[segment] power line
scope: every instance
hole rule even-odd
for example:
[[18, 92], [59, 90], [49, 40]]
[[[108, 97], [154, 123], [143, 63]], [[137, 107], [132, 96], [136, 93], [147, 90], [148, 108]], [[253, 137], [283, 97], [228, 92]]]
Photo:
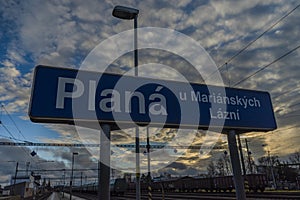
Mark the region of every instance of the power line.
[[[271, 132], [271, 134], [274, 134], [275, 133], [284, 131], [299, 127], [300, 127], [300, 125], [294, 125], [296, 126], [289, 127], [282, 129], [278, 129], [274, 131]], [[263, 133], [259, 134], [255, 134], [255, 138], [257, 138], [266, 137], [266, 133]], [[246, 137], [252, 138], [254, 137], [248, 136]]]
[[288, 107], [290, 108], [296, 106], [300, 104], [300, 102], [293, 104]]
[[[1, 137], [8, 139], [18, 141], [24, 142], [24, 140], [22, 140], [12, 137], [7, 136], [0, 134]], [[3, 138], [1, 138], [1, 139], [2, 139]], [[26, 141], [25, 140], [25, 142], [26, 142]]]
[[[85, 176], [83, 177], [79, 176], [75, 176], [73, 177], [74, 181], [76, 178], [77, 180], [80, 179], [78, 180], [83, 179], [98, 179], [98, 176]], [[60, 177], [48, 177], [45, 175], [42, 176], [47, 180], [61, 180], [64, 178]], [[88, 184], [96, 184], [93, 182], [89, 182], [91, 183], [86, 183], [82, 185], [82, 187], [86, 186]], [[67, 176], [66, 175], [65, 180], [69, 180], [71, 178]], [[67, 182], [66, 184], [68, 184]]]
[[[91, 144], [71, 143], [41, 143], [23, 142], [19, 143], [15, 142], [0, 142], [0, 146], [45, 146], [60, 147], [64, 146], [65, 147], [100, 147], [100, 144]], [[169, 146], [171, 145], [159, 144], [152, 144], [150, 145], [152, 149], [199, 149], [202, 147], [199, 145], [183, 146], [175, 145]], [[121, 148], [135, 148], [135, 144], [117, 144], [113, 146], [115, 146]], [[140, 143], [140, 148], [147, 148], [147, 145], [141, 144]], [[217, 146], [212, 149], [224, 149], [224, 148], [220, 146]]]
[[[15, 139], [15, 138], [12, 134], [6, 127], [2, 122], [2, 125], [4, 128], [12, 137], [13, 138], [16, 140], [18, 139]], [[33, 161], [34, 161], [31, 156], [30, 158], [27, 151], [26, 153], [26, 151], [23, 147], [21, 148], [29, 158]]]
[[25, 136], [23, 135], [21, 131], [18, 127], [16, 123], [13, 119], [10, 114], [6, 109], [4, 105], [2, 104], [1, 106], [3, 109], [7, 114], [9, 118], [13, 123], [16, 128], [21, 136], [26, 140]]
[[[11, 138], [8, 137], [10, 139], [16, 140], [16, 141], [20, 139], [16, 139], [6, 126], [2, 123], [1, 124], [6, 131], [8, 132], [11, 137]], [[25, 147], [21, 147], [22, 151], [24, 152], [27, 157], [28, 157], [34, 162], [33, 158], [28, 155], [28, 152], [23, 148]], [[7, 138], [7, 136], [3, 136], [6, 137]]]
[[[72, 169], [33, 169], [30, 171], [39, 172], [55, 172], [72, 171], [73, 170]], [[73, 169], [74, 172], [75, 170], [75, 172], [78, 171], [95, 171], [100, 169], [96, 168], [85, 168], [83, 169]], [[28, 170], [17, 170], [20, 172], [25, 172]]]
[[[25, 139], [26, 139], [24, 135], [23, 135], [21, 131], [18, 127], [16, 123], [13, 119], [10, 114], [5, 107], [4, 104], [1, 104], [1, 108], [3, 108], [0, 110], [4, 110], [8, 116], [9, 118], [12, 122], [18, 131], [21, 136]], [[5, 130], [8, 132], [11, 137], [5, 137], [11, 139], [12, 139], [16, 141], [21, 141], [21, 140], [14, 137], [14, 136], [9, 130], [3, 123], [4, 122], [0, 121]], [[33, 158], [32, 157], [28, 155], [28, 153], [24, 148], [24, 147], [21, 148], [27, 157], [28, 157], [34, 162]]]
[[286, 91], [274, 97], [273, 98], [273, 99], [277, 99], [279, 97], [290, 93], [294, 91], [300, 89], [298, 88], [293, 88], [291, 89]]
[[1, 124], [3, 127], [9, 134], [15, 141], [16, 139], [14, 136], [9, 130], [2, 122]]
[[225, 66], [227, 66], [227, 65], [244, 51], [248, 48], [259, 39], [264, 35], [278, 24], [284, 19], [294, 12], [294, 11], [300, 7], [300, 4], [298, 4], [298, 5], [286, 14], [283, 16], [268, 28], [262, 33], [253, 40], [250, 42], [235, 54], [231, 57], [223, 64], [216, 69], [213, 73], [208, 76], [208, 78], [212, 76], [215, 73]]
[[234, 84], [234, 86], [236, 86], [252, 77], [258, 73], [262, 71], [267, 68], [273, 64], [277, 62], [288, 55], [295, 51], [299, 48], [300, 48], [300, 45], [298, 45], [298, 46], [289, 51], [276, 59], [270, 63], [261, 68], [250, 75]]

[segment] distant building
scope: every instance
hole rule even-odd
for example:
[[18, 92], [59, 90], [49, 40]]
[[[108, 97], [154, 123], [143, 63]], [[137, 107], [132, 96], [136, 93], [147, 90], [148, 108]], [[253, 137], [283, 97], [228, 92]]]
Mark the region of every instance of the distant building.
[[22, 183], [17, 183], [14, 185], [5, 186], [4, 189], [4, 191], [9, 191], [10, 195], [20, 195], [21, 198], [25, 198], [33, 196], [33, 189], [34, 188], [30, 187], [30, 182], [20, 182]]

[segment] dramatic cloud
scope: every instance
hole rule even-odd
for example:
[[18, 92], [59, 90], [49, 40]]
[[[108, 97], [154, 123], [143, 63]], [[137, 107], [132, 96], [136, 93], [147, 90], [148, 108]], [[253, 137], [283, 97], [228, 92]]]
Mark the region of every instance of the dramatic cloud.
[[[300, 72], [298, 64], [300, 60], [300, 50], [296, 49], [299, 45], [299, 22], [300, 13], [298, 8], [268, 31], [264, 32], [300, 3], [295, 0], [235, 1], [220, 0], [212, 1], [194, 1], [188, 0], [164, 1], [160, 0], [130, 1], [109, 0], [101, 1], [74, 1], [68, 0], [46, 1], [36, 0], [30, 1], [13, 0], [0, 2], [0, 102], [17, 120], [21, 130], [26, 127], [24, 139], [42, 142], [73, 143], [99, 143], [99, 130], [79, 128], [84, 134], [78, 134], [78, 130], [69, 125], [60, 125], [48, 124], [41, 126], [31, 124], [27, 116], [33, 68], [39, 64], [78, 68], [87, 56], [98, 44], [114, 35], [133, 28], [133, 22], [112, 17], [111, 13], [114, 5], [125, 5], [138, 8], [140, 12], [138, 19], [138, 27], [156, 27], [173, 29], [186, 35], [201, 44], [220, 68], [220, 73], [226, 85], [249, 89], [268, 91], [272, 98], [278, 129], [270, 133], [249, 133], [242, 136], [249, 139], [249, 145], [255, 159], [265, 155], [267, 151], [285, 158], [297, 150], [300, 139], [296, 134], [299, 130], [300, 88]], [[187, 60], [171, 52], [155, 49], [140, 49], [139, 60], [141, 67], [141, 76], [174, 80], [182, 80], [178, 74], [183, 75], [193, 82], [214, 82], [216, 75], [212, 73], [211, 77], [201, 77]], [[60, 148], [46, 147], [39, 149], [38, 157], [33, 158], [26, 156], [35, 148], [0, 147], [0, 155], [4, 161], [20, 161], [23, 170], [26, 162], [37, 163], [39, 158], [44, 161], [54, 159], [56, 163], [41, 164], [42, 167], [54, 166], [61, 169], [70, 167], [71, 154], [75, 151], [79, 152], [77, 168], [97, 168], [98, 149], [91, 150], [65, 147]], [[219, 139], [214, 150], [203, 157], [199, 156], [199, 150], [173, 149], [167, 150], [158, 157], [153, 157], [153, 166], [168, 166], [155, 173], [172, 173], [178, 175], [205, 173], [208, 163], [212, 160], [216, 160], [221, 156], [227, 145], [226, 136], [218, 134]], [[132, 52], [128, 52], [112, 62], [107, 71], [123, 74], [131, 70], [133, 65]], [[113, 150], [113, 162], [122, 161], [121, 167], [125, 169], [129, 166], [134, 169], [135, 155], [132, 149]], [[117, 144], [133, 144], [135, 135], [132, 129], [112, 132], [112, 143]], [[176, 135], [175, 131], [164, 129], [151, 134], [151, 140], [155, 145], [171, 141]], [[204, 137], [206, 132], [197, 132], [194, 137], [188, 134], [175, 140], [176, 145], [180, 146], [180, 140], [187, 141], [196, 146], [212, 141]], [[1, 184], [7, 184], [13, 171], [15, 163], [5, 163], [0, 170]], [[173, 163], [164, 163], [163, 156], [173, 156], [177, 154], [182, 155]], [[141, 41], [155, 42], [149, 33], [140, 36]], [[3, 110], [1, 111], [0, 125], [6, 125], [4, 118], [10, 118]], [[265, 34], [243, 51], [236, 54], [263, 33]], [[142, 167], [146, 168], [147, 155], [141, 158]], [[61, 177], [61, 172], [51, 174], [43, 173], [54, 178]], [[4, 128], [1, 137], [12, 137]], [[173, 47], [179, 51], [186, 48], [186, 44]], [[95, 171], [86, 171], [85, 175], [91, 177], [95, 175]], [[166, 37], [160, 44], [165, 45], [171, 40]], [[145, 142], [145, 131], [141, 131], [142, 142]], [[12, 133], [15, 139], [20, 139], [13, 130]], [[125, 154], [129, 160], [122, 160]], [[109, 49], [102, 55], [110, 54]]]

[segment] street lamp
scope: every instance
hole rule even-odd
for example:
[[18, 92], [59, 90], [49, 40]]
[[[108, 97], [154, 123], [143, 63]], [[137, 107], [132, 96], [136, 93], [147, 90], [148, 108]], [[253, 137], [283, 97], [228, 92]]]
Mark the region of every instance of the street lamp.
[[[113, 16], [120, 19], [130, 20], [134, 19], [134, 68], [134, 72], [135, 76], [138, 76], [138, 54], [137, 35], [137, 20], [139, 12], [139, 10], [134, 8], [127, 7], [121, 6], [115, 6], [112, 13]], [[140, 200], [140, 157], [139, 152], [140, 154], [139, 134], [139, 130], [137, 126], [136, 130], [135, 143], [136, 147], [135, 151], [136, 155], [136, 199]]]
[[112, 15], [117, 18], [129, 20], [136, 18], [137, 18], [137, 16], [139, 12], [139, 10], [138, 9], [122, 6], [115, 6], [115, 8], [113, 10]]
[[70, 186], [70, 200], [72, 200], [72, 189], [73, 175], [74, 161], [74, 156], [79, 154], [77, 152], [73, 152], [72, 157], [72, 167], [71, 171]]
[[139, 12], [139, 10], [138, 9], [122, 6], [115, 6], [112, 13], [113, 16], [120, 19], [130, 20], [134, 19], [134, 62], [135, 72], [135, 76], [138, 76], [138, 57], [137, 40], [137, 20]]

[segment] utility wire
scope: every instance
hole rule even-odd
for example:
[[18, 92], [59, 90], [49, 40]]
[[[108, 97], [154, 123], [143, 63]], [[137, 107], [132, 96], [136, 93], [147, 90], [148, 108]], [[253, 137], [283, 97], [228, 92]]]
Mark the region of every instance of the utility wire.
[[4, 105], [3, 104], [1, 105], [4, 110], [7, 114], [9, 118], [13, 123], [16, 128], [21, 136], [26, 140], [25, 136], [23, 135], [21, 131], [18, 127], [16, 123], [13, 119], [10, 114], [6, 109]]
[[290, 108], [296, 106], [300, 104], [300, 102], [293, 104], [288, 107]]
[[[4, 128], [14, 140], [19, 140], [17, 139], [16, 139], [6, 126], [2, 123], [1, 123]], [[29, 158], [33, 161], [34, 161], [33, 158], [28, 155], [28, 152], [23, 148], [25, 147], [21, 147], [21, 148]]]
[[291, 112], [281, 115], [277, 114], [280, 116], [276, 117], [278, 119], [285, 119], [291, 117], [300, 116], [299, 112], [300, 114], [299, 110], [300, 112], [299, 108], [298, 110], [295, 110]]
[[[0, 146], [45, 146], [60, 147], [64, 146], [65, 147], [98, 147], [101, 145], [99, 144], [89, 144], [71, 143], [35, 143], [29, 142], [23, 143], [25, 142], [20, 143], [14, 142], [1, 142], [0, 140]], [[193, 145], [187, 146], [175, 145], [171, 145], [173, 146], [168, 145], [160, 144], [162, 145], [155, 144], [151, 144], [151, 149], [200, 149], [201, 147], [201, 145]], [[119, 147], [120, 148], [135, 148], [135, 144], [116, 144], [115, 146]], [[221, 146], [216, 146], [212, 149], [225, 149]], [[147, 145], [140, 144], [140, 148], [147, 148]]]
[[27, 141], [26, 141], [12, 137], [7, 136], [3, 135], [0, 134], [1, 137], [4, 137], [2, 138], [0, 138], [1, 139], [5, 138], [8, 139], [18, 141], [25, 142], [29, 142]]
[[[223, 64], [216, 69], [213, 73], [208, 76], [208, 78], [212, 76], [215, 73], [225, 66], [226, 66], [233, 60], [249, 47], [264, 35], [278, 24], [284, 19], [294, 12], [294, 11], [300, 7], [300, 4], [298, 4], [298, 5], [286, 14], [283, 16], [273, 24], [257, 37], [253, 40], [250, 42], [235, 54], [231, 57]], [[204, 81], [205, 83], [205, 80]]]
[[287, 56], [293, 52], [300, 48], [300, 45], [298, 45], [298, 46], [289, 51], [281, 56], [275, 59], [275, 60], [261, 68], [250, 75], [234, 84], [233, 86], [236, 86], [245, 81], [254, 76], [258, 73], [264, 70], [273, 64], [277, 62], [283, 58]]
[[[300, 127], [300, 125], [296, 125], [294, 126], [281, 129], [277, 129], [277, 130], [271, 132], [270, 134], [277, 133], [275, 132], [280, 132], [288, 130], [295, 128]], [[264, 133], [259, 134], [255, 134], [255, 138], [265, 137], [266, 135], [265, 131]], [[245, 136], [247, 137], [251, 138], [249, 137], [254, 138], [252, 136]]]
[[6, 126], [2, 123], [3, 128], [5, 129], [14, 140], [16, 140], [16, 139]]
[[299, 89], [300, 88], [293, 88], [291, 89], [286, 91], [274, 97], [273, 98], [273, 99], [277, 99], [279, 97], [287, 94]]

